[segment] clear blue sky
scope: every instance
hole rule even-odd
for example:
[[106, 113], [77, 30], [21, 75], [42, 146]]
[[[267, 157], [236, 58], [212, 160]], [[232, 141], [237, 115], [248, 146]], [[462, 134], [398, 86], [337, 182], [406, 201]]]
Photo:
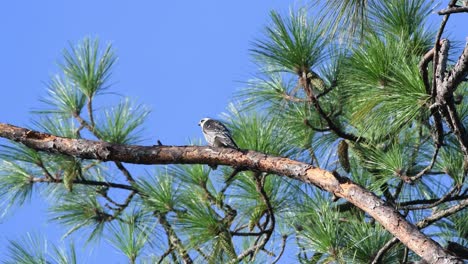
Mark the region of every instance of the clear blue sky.
[[[268, 11], [273, 9], [286, 11], [292, 1], [165, 1], [58, 1], [5, 1], [0, 4], [0, 72], [1, 76], [0, 121], [22, 126], [28, 125], [31, 117], [29, 111], [40, 106], [38, 99], [45, 94], [45, 82], [58, 71], [57, 62], [61, 57], [61, 52], [70, 42], [75, 43], [87, 36], [99, 37], [102, 42], [112, 42], [119, 58], [113, 74], [111, 91], [133, 98], [149, 106], [153, 111], [146, 123], [146, 144], [152, 144], [159, 138], [164, 144], [173, 145], [186, 144], [190, 138], [201, 137], [197, 123], [204, 116], [218, 117], [225, 109], [233, 94], [255, 71], [255, 66], [251, 63], [248, 51], [251, 41], [257, 37], [268, 20]], [[47, 221], [45, 202], [35, 195], [32, 204], [15, 210], [0, 221], [0, 252], [4, 252], [7, 239], [14, 239], [28, 232], [46, 234], [52, 242], [56, 242], [65, 229]], [[85, 255], [81, 254], [79, 259], [88, 263], [127, 263], [126, 259], [112, 248], [102, 246], [84, 248]], [[451, 21], [448, 26], [461, 42], [468, 34], [466, 16], [457, 16], [464, 18]], [[435, 23], [441, 19], [436, 15], [432, 15]], [[107, 95], [111, 98], [118, 99], [116, 95]]]

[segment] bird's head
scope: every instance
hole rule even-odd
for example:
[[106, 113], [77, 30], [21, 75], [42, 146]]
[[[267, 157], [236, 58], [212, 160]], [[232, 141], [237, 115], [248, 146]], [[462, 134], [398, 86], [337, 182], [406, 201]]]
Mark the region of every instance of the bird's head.
[[209, 118], [205, 118], [201, 119], [199, 123], [198, 124], [198, 125], [203, 127], [203, 124], [207, 121], [211, 119]]

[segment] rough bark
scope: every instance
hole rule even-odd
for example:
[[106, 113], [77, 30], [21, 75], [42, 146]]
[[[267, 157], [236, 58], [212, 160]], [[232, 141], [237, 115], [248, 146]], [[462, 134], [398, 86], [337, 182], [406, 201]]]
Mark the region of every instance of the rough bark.
[[266, 172], [284, 176], [317, 186], [347, 200], [367, 213], [376, 220], [404, 244], [429, 263], [462, 263], [462, 261], [443, 249], [440, 245], [422, 233], [417, 227], [410, 223], [398, 212], [372, 193], [348, 179], [333, 172], [328, 171], [303, 163], [286, 158], [270, 156], [262, 153], [251, 151], [241, 151], [225, 148], [215, 148], [200, 146], [147, 146], [121, 145], [89, 140], [64, 138], [6, 124], [0, 122], [0, 136], [23, 144], [34, 149], [51, 153], [60, 153], [86, 159], [95, 159], [105, 161], [113, 161], [140, 164], [211, 164], [226, 165], [245, 168], [250, 170]]

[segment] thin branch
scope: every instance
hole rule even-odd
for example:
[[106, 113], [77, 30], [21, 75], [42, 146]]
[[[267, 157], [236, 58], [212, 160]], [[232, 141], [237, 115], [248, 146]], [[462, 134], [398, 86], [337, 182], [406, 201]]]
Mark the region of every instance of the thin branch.
[[[254, 172], [254, 176], [257, 190], [260, 194], [263, 201], [267, 207], [267, 215], [266, 220], [264, 224], [265, 228], [264, 229], [264, 237], [260, 240], [261, 235], [257, 239], [253, 246], [252, 246], [240, 254], [239, 255], [236, 260], [236, 263], [242, 261], [246, 257], [250, 255], [252, 256], [256, 254], [259, 250], [263, 250], [265, 246], [268, 242], [274, 230], [275, 226], [275, 220], [274, 211], [270, 201], [270, 199], [265, 191], [263, 182], [261, 178], [262, 176], [260, 172]], [[269, 222], [269, 227], [267, 230], [266, 226]]]
[[[83, 180], [77, 179], [73, 181], [73, 184], [78, 184], [96, 186], [103, 186], [122, 189], [138, 192], [139, 191], [132, 186], [128, 185], [109, 182], [105, 182], [88, 180]], [[63, 183], [62, 179], [51, 179], [39, 177], [35, 177], [31, 179], [32, 182], [36, 182], [55, 183]]]
[[309, 99], [305, 99], [293, 96], [294, 95], [290, 95], [286, 93], [282, 93], [281, 96], [284, 99], [291, 102], [310, 102], [310, 100]]
[[282, 238], [281, 250], [278, 256], [273, 260], [272, 264], [276, 264], [282, 256], [285, 250], [285, 248], [288, 236], [287, 235], [283, 235]]
[[447, 108], [448, 113], [448, 117], [452, 123], [453, 125], [452, 131], [453, 131], [460, 145], [460, 147], [464, 155], [465, 160], [467, 160], [468, 156], [468, 136], [465, 128], [459, 117], [452, 97], [447, 103], [446, 110]]
[[206, 184], [201, 184], [203, 185], [200, 185], [204, 192], [208, 200], [211, 204], [212, 205], [217, 207], [224, 212], [226, 220], [230, 223], [237, 215], [237, 211], [228, 204], [223, 201], [222, 199], [218, 199], [212, 195], [212, 193], [207, 189]]
[[312, 125], [309, 120], [305, 119], [304, 120], [304, 124], [308, 127], [317, 132], [327, 132], [331, 130], [330, 128], [317, 128]]
[[122, 163], [117, 161], [118, 162], [114, 162], [117, 167], [122, 173], [126, 178], [129, 183], [134, 183], [135, 181], [131, 174]]
[[436, 201], [432, 203], [423, 205], [418, 205], [412, 206], [402, 207], [399, 209], [406, 210], [419, 210], [432, 208], [441, 204], [448, 201], [452, 196], [452, 195], [458, 191], [460, 191], [460, 187], [459, 186], [455, 186], [450, 190], [446, 193], [446, 194]]
[[161, 256], [158, 262], [156, 263], [161, 264], [166, 257], [173, 252], [174, 248], [173, 246], [170, 246]]
[[45, 177], [50, 180], [57, 180], [56, 178], [51, 175], [51, 174], [45, 166], [42, 160], [42, 158], [40, 158], [40, 160], [37, 165], [39, 166], [44, 173]]
[[101, 196], [110, 203], [114, 205], [115, 206], [117, 207], [115, 208], [109, 206], [108, 208], [112, 210], [118, 210], [118, 208], [123, 206], [123, 205], [118, 203], [111, 198], [109, 197], [107, 193], [100, 193]]
[[73, 113], [73, 117], [79, 122], [80, 126], [80, 131], [83, 127], [85, 128], [96, 136], [96, 134], [98, 134], [94, 127], [95, 126], [92, 126], [84, 119], [77, 113]]
[[[403, 202], [398, 203], [397, 205], [399, 208], [403, 208], [406, 206], [412, 205], [427, 204], [432, 204], [437, 202], [441, 199], [439, 198], [435, 198], [433, 199], [426, 199], [414, 200]], [[456, 201], [461, 200], [468, 199], [468, 195], [467, 194], [463, 194], [461, 195], [447, 198], [445, 201], [445, 202]]]
[[419, 71], [420, 73], [425, 87], [426, 93], [430, 95], [431, 93], [430, 85], [429, 81], [428, 72], [428, 66], [429, 62], [433, 60], [434, 56], [434, 48], [433, 48], [427, 52], [423, 57], [418, 66], [419, 66]]
[[136, 191], [132, 191], [126, 199], [122, 205], [120, 205], [114, 213], [113, 216], [115, 218], [120, 215], [120, 213], [124, 211], [128, 206], [137, 192]]
[[448, 8], [438, 11], [438, 14], [441, 15], [446, 15], [456, 13], [468, 12], [468, 7], [466, 6], [454, 6], [456, 7], [452, 7]]
[[336, 86], [336, 81], [333, 81], [331, 85], [322, 92], [317, 95], [316, 96], [317, 100], [318, 99], [321, 97], [326, 95], [333, 90]]
[[374, 258], [371, 263], [372, 264], [377, 264], [382, 263], [383, 256], [384, 256], [386, 252], [392, 248], [398, 241], [399, 240], [395, 237], [390, 240], [381, 248], [379, 250], [374, 257]]
[[256, 232], [242, 232], [232, 231], [230, 232], [232, 236], [260, 236], [266, 233], [267, 232], [265, 229], [264, 231]]
[[227, 189], [230, 185], [235, 176], [237, 176], [237, 174], [245, 170], [245, 169], [239, 167], [235, 167], [231, 174], [228, 177], [225, 181], [225, 185], [220, 191], [220, 193], [225, 193]]
[[418, 173], [414, 176], [410, 176], [402, 175], [401, 178], [407, 183], [412, 183], [420, 178], [432, 169], [435, 163], [441, 146], [437, 144], [435, 146], [434, 152], [431, 159], [430, 164], [428, 165]]
[[93, 97], [89, 98], [87, 104], [87, 108], [88, 112], [91, 125], [91, 126], [93, 129], [94, 132], [95, 125], [93, 112], [92, 101]]
[[434, 213], [430, 216], [416, 223], [416, 226], [421, 229], [426, 227], [439, 220], [454, 214], [467, 207], [468, 207], [468, 199], [467, 199], [460, 201], [460, 203], [445, 210], [438, 211]]
[[166, 216], [165, 214], [156, 214], [160, 223], [165, 231], [169, 239], [170, 247], [174, 247], [178, 251], [182, 258], [184, 264], [189, 264], [193, 263], [193, 261], [187, 252], [182, 242], [176, 234], [169, 222], [167, 221]]

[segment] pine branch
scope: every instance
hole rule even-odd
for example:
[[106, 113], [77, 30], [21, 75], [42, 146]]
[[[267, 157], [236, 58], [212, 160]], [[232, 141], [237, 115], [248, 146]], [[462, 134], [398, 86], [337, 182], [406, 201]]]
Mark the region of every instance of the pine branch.
[[162, 226], [168, 236], [170, 245], [168, 246], [174, 248], [178, 251], [182, 258], [184, 264], [189, 264], [193, 263], [193, 261], [187, 252], [182, 242], [179, 237], [178, 237], [170, 224], [167, 220], [165, 214], [156, 214], [156, 217], [158, 217], [159, 222]]
[[234, 149], [193, 146], [145, 146], [113, 144], [105, 142], [59, 137], [6, 124], [0, 122], [0, 136], [23, 144], [36, 150], [73, 156], [84, 159], [96, 159], [104, 161], [116, 161], [139, 164], [214, 164], [248, 168], [250, 170], [264, 172], [272, 174], [281, 175], [307, 183], [312, 184], [347, 200], [366, 212], [413, 251], [427, 261], [434, 263], [442, 263], [448, 260], [459, 263], [457, 258], [444, 251], [442, 247], [421, 232], [390, 206], [386, 205], [380, 198], [349, 179], [341, 176], [336, 173], [317, 168], [308, 164], [281, 157], [276, 157], [253, 151], [239, 151]]

